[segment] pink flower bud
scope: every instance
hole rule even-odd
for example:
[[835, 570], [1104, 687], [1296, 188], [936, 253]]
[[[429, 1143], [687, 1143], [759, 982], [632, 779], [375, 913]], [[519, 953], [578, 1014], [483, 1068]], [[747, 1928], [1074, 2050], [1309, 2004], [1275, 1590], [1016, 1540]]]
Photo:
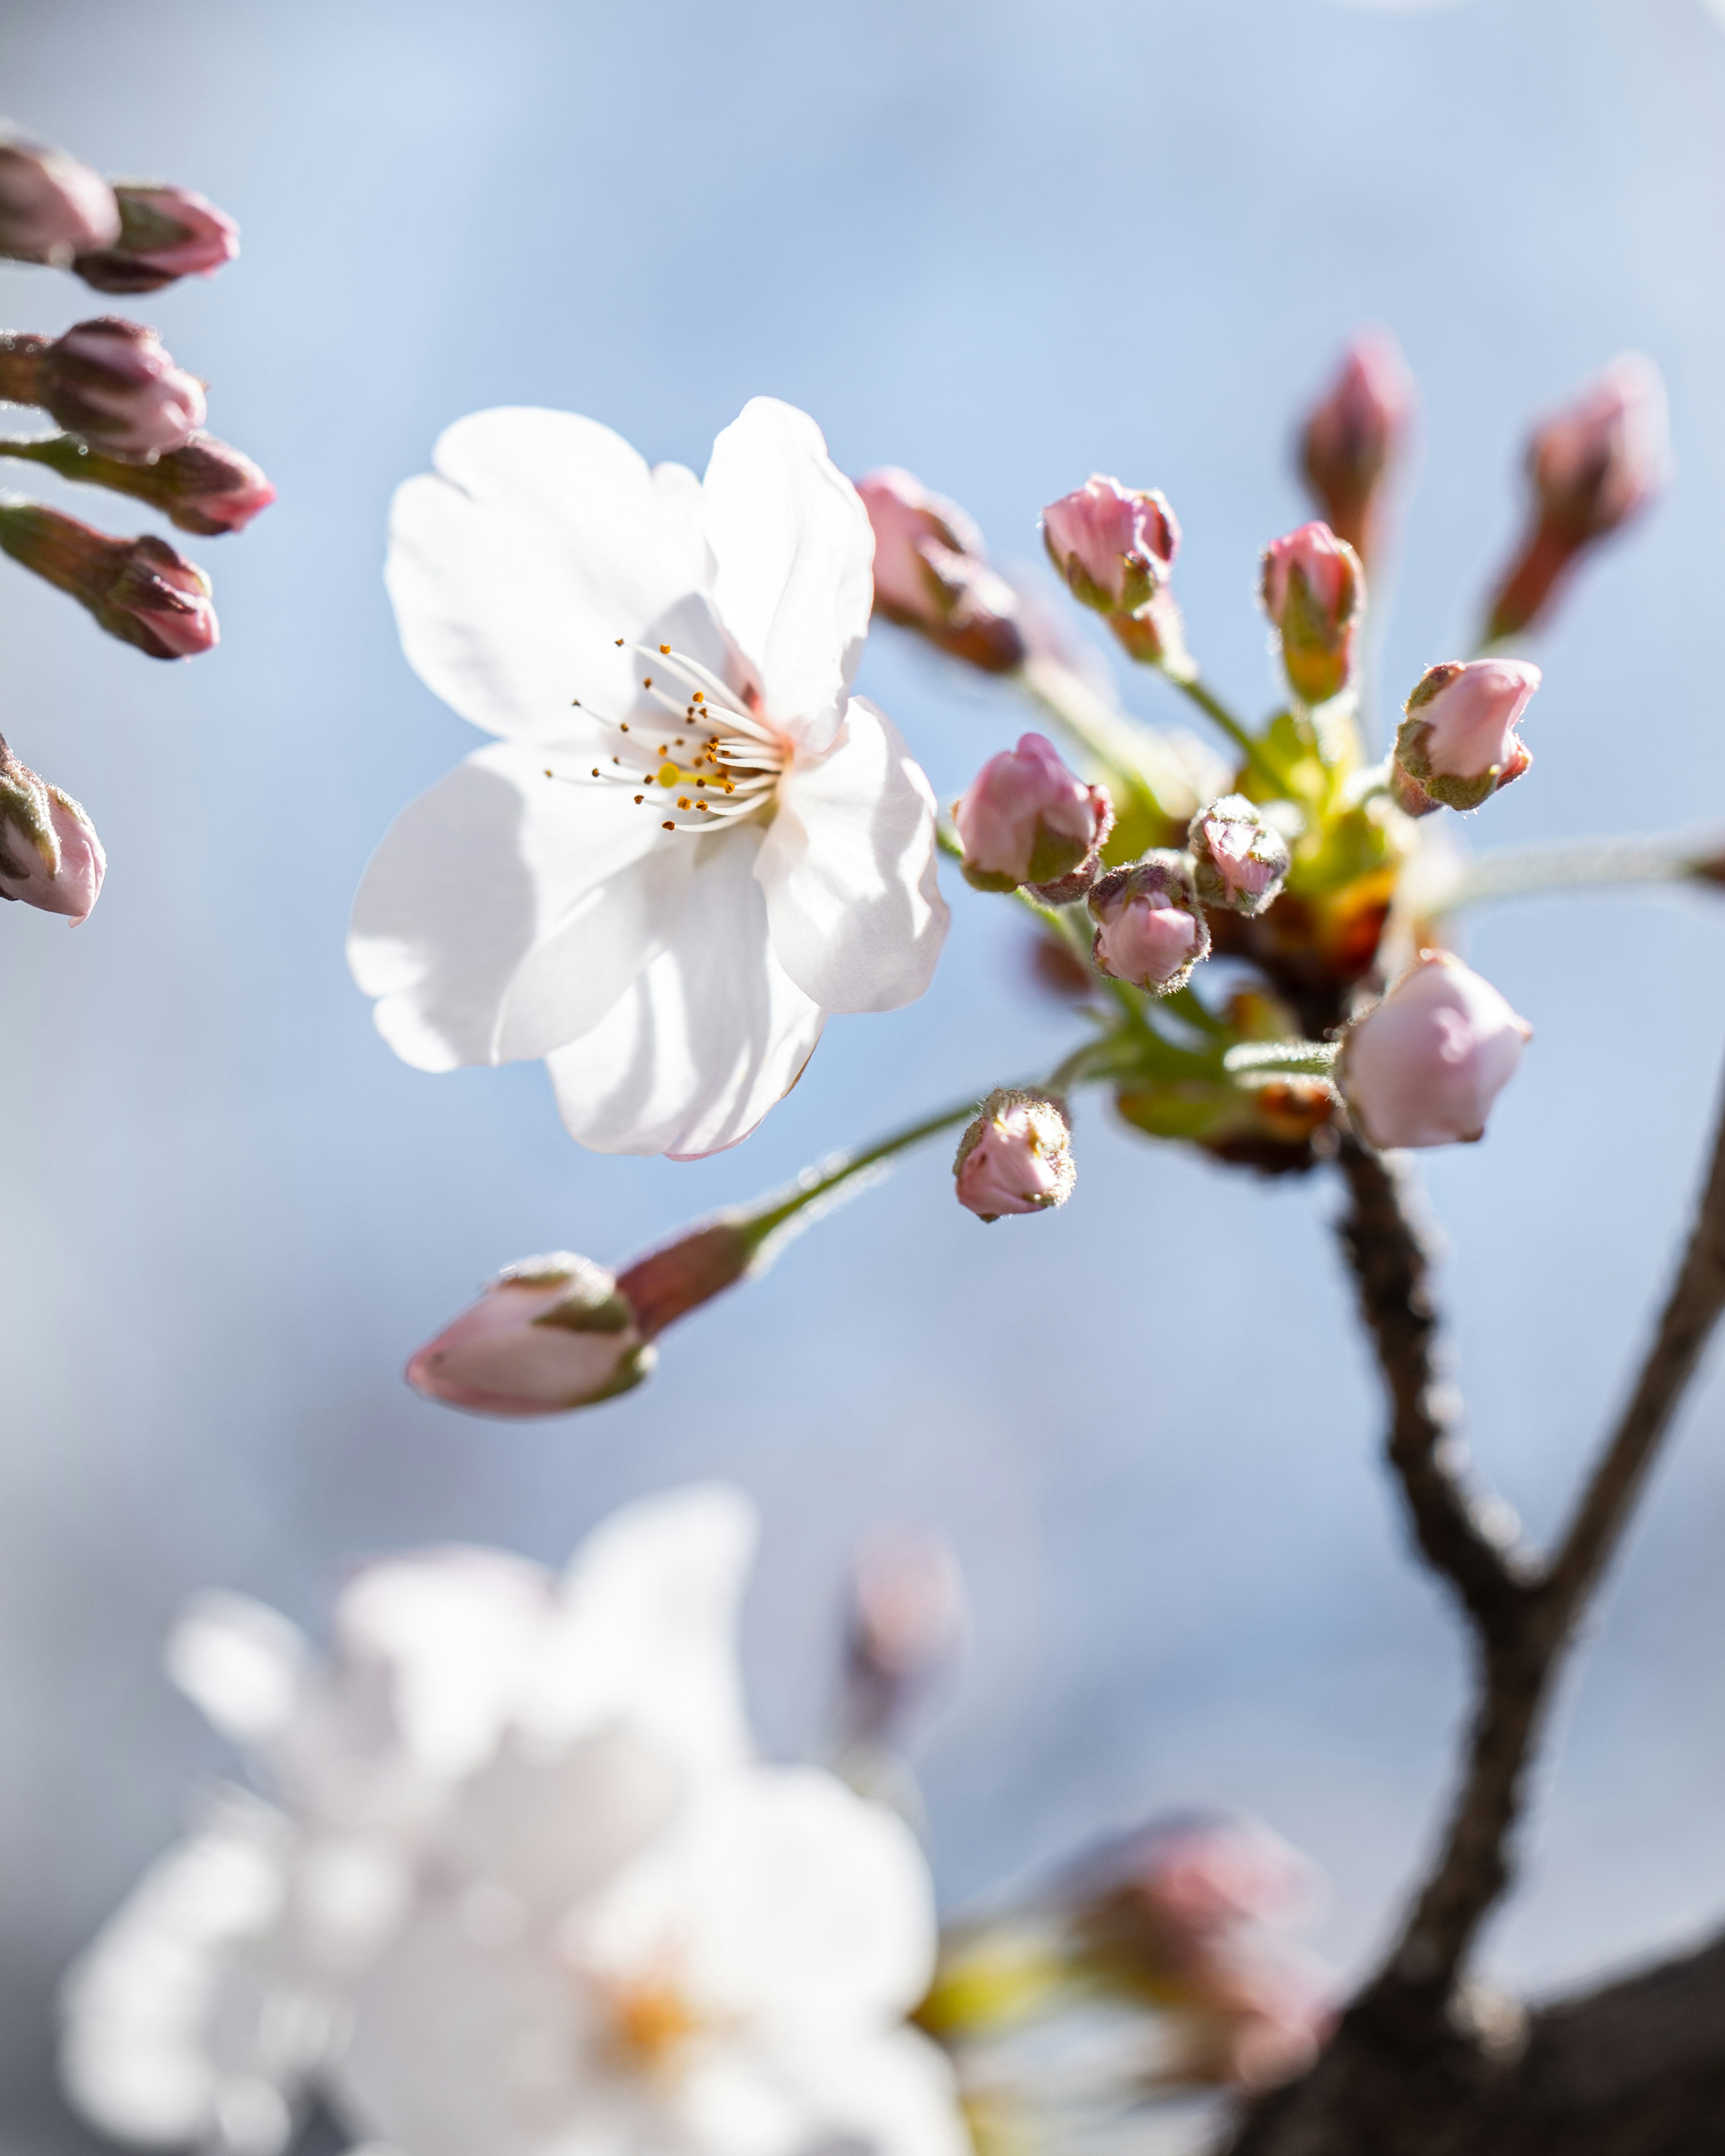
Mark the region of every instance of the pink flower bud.
[[1250, 916], [1263, 911], [1278, 896], [1291, 861], [1286, 841], [1256, 805], [1237, 793], [1216, 800], [1193, 818], [1188, 843], [1194, 859], [1196, 886], [1201, 900]]
[[875, 532], [875, 609], [888, 619], [924, 635], [951, 654], [988, 672], [1010, 672], [1024, 664], [1026, 652], [1015, 593], [988, 565], [979, 531], [962, 508], [932, 493], [910, 473], [888, 466], [855, 482]]
[[218, 627], [210, 598], [210, 584], [203, 572], [159, 538], [148, 534], [130, 541], [119, 541], [39, 504], [15, 501], [0, 504], [0, 549], [83, 604], [106, 632], [158, 659], [177, 659], [205, 652], [218, 642]]
[[1008, 891], [1029, 884], [1051, 903], [1083, 896], [1096, 873], [1096, 855], [1113, 824], [1112, 804], [1105, 789], [1086, 786], [1068, 769], [1050, 742], [1038, 733], [1022, 736], [1016, 749], [991, 757], [952, 813], [964, 851], [963, 874], [978, 889]]
[[140, 499], [162, 511], [177, 527], [206, 536], [240, 530], [275, 499], [275, 490], [259, 467], [249, 458], [209, 434], [200, 432], [182, 446], [145, 464], [124, 460], [91, 449], [69, 435], [53, 436], [18, 446], [14, 452], [51, 468], [69, 480], [95, 485]]
[[1083, 487], [1050, 504], [1043, 513], [1044, 541], [1055, 566], [1080, 602], [1106, 615], [1138, 613], [1166, 583], [1179, 545], [1179, 526], [1166, 499], [1159, 491], [1128, 490], [1113, 478], [1094, 474]]
[[1375, 1006], [1349, 1026], [1337, 1059], [1335, 1075], [1353, 1119], [1369, 1143], [1379, 1148], [1424, 1147], [1482, 1138], [1491, 1104], [1517, 1068], [1531, 1029], [1491, 986], [1447, 952], [1425, 951]]
[[1348, 687], [1353, 675], [1356, 636], [1364, 603], [1364, 581], [1358, 554], [1325, 524], [1315, 521], [1272, 543], [1264, 554], [1260, 594], [1265, 611], [1279, 633], [1285, 671], [1296, 696], [1307, 706], [1322, 704]]
[[1528, 469], [1534, 495], [1533, 515], [1522, 547], [1500, 583], [1487, 621], [1488, 641], [1532, 627], [1548, 611], [1573, 567], [1589, 547], [1630, 522], [1661, 491], [1671, 475], [1668, 418], [1663, 381], [1656, 366], [1642, 355], [1628, 353], [1613, 362], [1574, 403], [1536, 429], [1528, 448]]
[[615, 1396], [643, 1382], [653, 1367], [656, 1352], [642, 1339], [632, 1307], [609, 1272], [582, 1257], [560, 1251], [506, 1267], [474, 1303], [414, 1356], [406, 1371], [409, 1384], [425, 1396], [476, 1413], [515, 1419], [566, 1412]]
[[1185, 985], [1196, 965], [1209, 956], [1211, 937], [1186, 857], [1173, 850], [1155, 850], [1132, 865], [1108, 872], [1093, 887], [1087, 902], [1096, 925], [1092, 949], [1093, 961], [1101, 972], [1155, 994], [1170, 994]]
[[1383, 486], [1405, 443], [1414, 408], [1414, 387], [1396, 341], [1385, 331], [1367, 331], [1355, 338], [1345, 354], [1340, 371], [1306, 422], [1300, 442], [1302, 469], [1331, 529], [1364, 558], [1370, 554], [1373, 515]]
[[136, 295], [152, 291], [188, 275], [209, 275], [239, 254], [239, 228], [234, 221], [200, 193], [163, 183], [120, 182], [113, 189], [121, 217], [118, 239], [95, 251], [80, 251], [73, 267], [84, 282], [105, 293]]
[[59, 788], [49, 786], [15, 757], [0, 738], [0, 899], [20, 901], [43, 911], [67, 916], [74, 927], [86, 919], [95, 906], [105, 870], [105, 855], [94, 827], [80, 805]]
[[1002, 1217], [1045, 1211], [1065, 1204], [1076, 1184], [1076, 1167], [1070, 1147], [1070, 1125], [1062, 1103], [1038, 1094], [1001, 1089], [990, 1095], [962, 1138], [953, 1167], [959, 1203], [989, 1224]]
[[851, 1578], [842, 1712], [845, 1743], [854, 1745], [878, 1744], [891, 1736], [918, 1699], [953, 1661], [962, 1649], [966, 1620], [963, 1582], [951, 1545], [939, 1534], [906, 1528], [880, 1529], [864, 1540], [855, 1556]]
[[118, 237], [121, 222], [114, 192], [99, 175], [64, 152], [33, 142], [19, 135], [0, 135], [0, 255], [25, 261], [65, 265], [80, 253], [109, 245]]
[[1515, 730], [1542, 678], [1540, 668], [1523, 662], [1486, 659], [1467, 663], [1449, 662], [1430, 667], [1406, 701], [1404, 721], [1398, 732], [1392, 773], [1392, 788], [1399, 806], [1414, 816], [1429, 813], [1440, 805], [1463, 811], [1473, 809], [1527, 771], [1532, 759]]
[[113, 316], [82, 322], [50, 342], [33, 336], [6, 338], [3, 368], [0, 367], [0, 394], [47, 408], [60, 426], [112, 456], [146, 459], [180, 447], [202, 426], [207, 412], [203, 388], [194, 377], [177, 367], [151, 329]]

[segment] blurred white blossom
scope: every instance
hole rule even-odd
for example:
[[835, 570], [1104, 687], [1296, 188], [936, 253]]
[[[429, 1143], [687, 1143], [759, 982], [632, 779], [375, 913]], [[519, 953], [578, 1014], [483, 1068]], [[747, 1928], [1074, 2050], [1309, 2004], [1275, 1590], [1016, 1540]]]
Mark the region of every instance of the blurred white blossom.
[[341, 1597], [327, 1663], [275, 1613], [234, 1595], [201, 1597], [173, 1633], [169, 1671], [219, 1728], [247, 1747], [270, 1799], [228, 1789], [145, 1879], [69, 1975], [62, 2066], [72, 2099], [98, 2125], [129, 2138], [274, 2156], [315, 2092], [353, 2129], [405, 2155], [808, 2156], [839, 2148], [891, 2156], [958, 2156], [968, 2147], [941, 2054], [903, 2021], [930, 1981], [937, 1933], [923, 1858], [903, 1823], [818, 1769], [763, 1766], [752, 1757], [734, 1660], [734, 1620], [755, 1532], [746, 1502], [721, 1486], [700, 1486], [633, 1506], [589, 1537], [562, 1579], [505, 1553], [450, 1548], [364, 1568]]

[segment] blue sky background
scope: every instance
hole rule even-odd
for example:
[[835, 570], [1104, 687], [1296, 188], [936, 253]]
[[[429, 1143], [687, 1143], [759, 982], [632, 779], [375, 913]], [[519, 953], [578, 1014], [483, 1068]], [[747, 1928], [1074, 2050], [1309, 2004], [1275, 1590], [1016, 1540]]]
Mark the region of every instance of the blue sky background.
[[[15, 571], [0, 580], [0, 729], [96, 817], [112, 862], [101, 909], [78, 935], [20, 907], [0, 922], [0, 2055], [10, 2147], [74, 2148], [45, 2066], [51, 1984], [223, 1758], [157, 1673], [160, 1635], [182, 1594], [209, 1583], [254, 1591], [315, 1627], [356, 1556], [442, 1537], [501, 1542], [553, 1561], [618, 1501], [699, 1474], [736, 1476], [767, 1517], [747, 1645], [762, 1741], [793, 1753], [821, 1731], [845, 1551], [883, 1516], [937, 1521], [958, 1543], [975, 1599], [975, 1650], [926, 1759], [942, 1892], [956, 1905], [1106, 1825], [1172, 1803], [1247, 1806], [1321, 1859], [1336, 1887], [1321, 1945], [1352, 1965], [1378, 1941], [1438, 1808], [1461, 1693], [1455, 1628], [1415, 1569], [1374, 1457], [1380, 1414], [1331, 1245], [1328, 1184], [1266, 1189], [1082, 1116], [1079, 1194], [1060, 1216], [983, 1230], [956, 1208], [938, 1152], [812, 1233], [775, 1275], [675, 1333], [653, 1384], [592, 1416], [520, 1430], [459, 1418], [408, 1395], [398, 1365], [499, 1262], [557, 1244], [619, 1260], [677, 1222], [1058, 1050], [1065, 1022], [1026, 988], [1012, 909], [963, 893], [934, 991], [904, 1014], [836, 1022], [800, 1088], [739, 1152], [693, 1167], [586, 1156], [563, 1137], [537, 1066], [429, 1079], [384, 1050], [341, 956], [351, 891], [389, 815], [476, 742], [405, 668], [379, 579], [388, 497], [449, 418], [494, 402], [567, 406], [695, 466], [747, 395], [771, 391], [813, 411], [846, 467], [900, 461], [969, 506], [1005, 560], [1033, 558], [1037, 509], [1096, 468], [1169, 492], [1187, 534], [1178, 579], [1195, 647], [1224, 691], [1255, 704], [1271, 684], [1251, 591], [1257, 550], [1302, 513], [1286, 454], [1291, 418], [1358, 322], [1393, 325], [1420, 377], [1425, 407], [1384, 684], [1395, 695], [1461, 644], [1481, 580], [1512, 532], [1524, 424], [1622, 347], [1646, 348], [1669, 376], [1681, 475], [1657, 516], [1590, 575], [1544, 649], [1532, 776], [1471, 828], [1474, 843], [1725, 822], [1717, 646], [1725, 450], [1725, 35], [1700, 0], [1482, 0], [1427, 13], [1263, 0], [1051, 10], [1028, 0], [634, 1], [183, 2], [173, 18], [111, 0], [14, 0], [3, 10], [6, 107], [105, 169], [166, 172], [210, 192], [244, 228], [238, 265], [136, 308], [211, 385], [212, 426], [264, 462], [283, 500], [245, 538], [187, 545], [216, 575], [224, 643], [207, 660], [152, 666]], [[1622, 1389], [1687, 1200], [1725, 1035], [1725, 912], [1700, 899], [1617, 896], [1507, 906], [1476, 924], [1471, 952], [1539, 1036], [1485, 1144], [1425, 1163], [1452, 1250], [1445, 1281], [1478, 1453], [1537, 1531], [1550, 1527]], [[1725, 1404], [1714, 1377], [1697, 1389], [1559, 1721], [1522, 1896], [1491, 1942], [1500, 1974], [1543, 1985], [1717, 1921], [1725, 1906]], [[948, 798], [1020, 713], [883, 632], [865, 670]], [[104, 305], [68, 280], [8, 270], [7, 326], [53, 331]], [[1133, 708], [1175, 717], [1158, 683], [1133, 679]], [[135, 530], [129, 508], [86, 495], [80, 512]]]

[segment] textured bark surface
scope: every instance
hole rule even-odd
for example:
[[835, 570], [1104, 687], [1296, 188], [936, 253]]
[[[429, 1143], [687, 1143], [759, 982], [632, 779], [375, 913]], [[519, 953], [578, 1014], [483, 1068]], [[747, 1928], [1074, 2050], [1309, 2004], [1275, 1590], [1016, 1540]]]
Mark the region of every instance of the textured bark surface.
[[1476, 1703], [1457, 1789], [1435, 1860], [1388, 1961], [1350, 2005], [1323, 2056], [1301, 2079], [1258, 2102], [1230, 2142], [1230, 2156], [1725, 2156], [1725, 1942], [1537, 2012], [1470, 1989], [1464, 1973], [1480, 1928], [1512, 1879], [1515, 1833], [1547, 1705], [1580, 1616], [1625, 1527], [1657, 1450], [1725, 1305], [1725, 1120], [1722, 1120], [1688, 1245], [1634, 1388], [1549, 1563], [1512, 1544], [1496, 1526], [1501, 1510], [1471, 1491], [1455, 1421], [1460, 1405], [1442, 1371], [1427, 1248], [1407, 1184], [1398, 1168], [1345, 1137], [1337, 1159], [1350, 1198], [1339, 1231], [1389, 1398], [1389, 1461], [1401, 1486], [1419, 1553], [1455, 1595], [1472, 1638]]

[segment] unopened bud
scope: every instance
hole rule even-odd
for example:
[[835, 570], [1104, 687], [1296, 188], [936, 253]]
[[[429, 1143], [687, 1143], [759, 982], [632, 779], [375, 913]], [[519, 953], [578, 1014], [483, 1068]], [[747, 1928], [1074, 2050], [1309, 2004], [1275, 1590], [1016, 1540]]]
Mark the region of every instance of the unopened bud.
[[42, 911], [67, 916], [74, 927], [88, 917], [96, 904], [105, 870], [105, 855], [94, 827], [80, 805], [60, 789], [49, 786], [15, 757], [0, 737], [0, 899], [20, 901]]
[[1031, 732], [1021, 737], [1015, 751], [1000, 752], [988, 762], [952, 813], [963, 850], [963, 874], [978, 889], [1005, 892], [1028, 885], [1049, 903], [1064, 903], [1084, 896], [1098, 872], [1098, 854], [1115, 821], [1111, 801], [1104, 788], [1087, 786], [1070, 772], [1047, 738]]
[[197, 567], [152, 534], [126, 541], [116, 540], [43, 505], [15, 500], [0, 503], [0, 549], [83, 604], [106, 632], [158, 659], [177, 659], [207, 652], [219, 640], [208, 580]]
[[559, 1252], [511, 1265], [492, 1281], [478, 1300], [414, 1356], [407, 1369], [408, 1382], [424, 1395], [470, 1411], [501, 1417], [521, 1418], [566, 1412], [616, 1396], [642, 1382], [652, 1369], [656, 1352], [644, 1341], [634, 1311], [610, 1272], [574, 1254]]
[[845, 1743], [876, 1745], [892, 1736], [932, 1684], [949, 1667], [963, 1645], [966, 1614], [963, 1578], [950, 1544], [939, 1534], [906, 1528], [880, 1529], [865, 1540], [855, 1555], [850, 1584], [842, 1715]]
[[1400, 808], [1417, 817], [1444, 805], [1460, 811], [1471, 810], [1526, 772], [1532, 759], [1515, 730], [1542, 678], [1540, 668], [1519, 661], [1484, 660], [1466, 663], [1448, 662], [1430, 667], [1406, 701], [1404, 719], [1398, 732], [1391, 773], [1392, 790]]
[[1024, 662], [1026, 649], [1016, 594], [988, 562], [980, 531], [962, 508], [929, 490], [907, 471], [887, 466], [855, 482], [875, 533], [875, 610], [890, 621], [922, 634], [952, 655], [989, 672], [1013, 672]]
[[1370, 556], [1374, 514], [1381, 491], [1405, 442], [1414, 407], [1414, 388], [1399, 346], [1386, 331], [1369, 331], [1358, 336], [1348, 347], [1338, 372], [1307, 420], [1301, 439], [1301, 468], [1331, 529], [1364, 559]]
[[1049, 556], [1079, 602], [1106, 615], [1136, 613], [1147, 605], [1167, 582], [1180, 542], [1179, 527], [1168, 501], [1159, 491], [1130, 490], [1113, 478], [1095, 474], [1084, 486], [1052, 503], [1043, 511], [1043, 533]]
[[105, 293], [136, 295], [153, 291], [188, 275], [209, 275], [239, 254], [239, 228], [233, 219], [200, 193], [162, 182], [121, 182], [113, 187], [121, 223], [117, 238], [96, 250], [80, 250], [73, 267], [84, 282]]
[[1169, 849], [1147, 853], [1138, 862], [1108, 872], [1092, 888], [1087, 903], [1096, 925], [1092, 947], [1093, 961], [1103, 973], [1156, 994], [1168, 994], [1185, 986], [1197, 964], [1209, 955], [1209, 932], [1187, 857]]
[[1573, 403], [1534, 430], [1527, 459], [1535, 501], [1528, 535], [1498, 588], [1487, 622], [1488, 641], [1532, 627], [1547, 612], [1581, 553], [1638, 516], [1667, 484], [1671, 472], [1668, 417], [1663, 380], [1651, 360], [1630, 353], [1615, 361]]
[[1426, 950], [1380, 1001], [1348, 1029], [1337, 1059], [1334, 1075], [1353, 1121], [1370, 1144], [1378, 1148], [1426, 1147], [1482, 1138], [1491, 1104], [1517, 1070], [1532, 1029], [1495, 988], [1450, 953]]
[[1193, 818], [1189, 835], [1198, 894], [1204, 901], [1250, 916], [1263, 911], [1278, 896], [1291, 861], [1286, 841], [1256, 804], [1236, 793], [1214, 802]]
[[64, 434], [14, 445], [13, 453], [48, 466], [69, 480], [95, 485], [137, 498], [163, 511], [177, 527], [203, 536], [218, 536], [241, 529], [275, 500], [275, 490], [259, 466], [241, 453], [208, 434], [199, 433], [182, 447], [148, 462], [137, 463], [108, 456]]
[[1353, 675], [1357, 634], [1364, 603], [1364, 580], [1358, 554], [1325, 523], [1312, 522], [1271, 544], [1264, 555], [1260, 595], [1264, 608], [1279, 634], [1285, 673], [1296, 696], [1307, 706], [1323, 704], [1348, 687]]
[[181, 447], [202, 427], [207, 411], [203, 388], [194, 377], [177, 367], [152, 329], [118, 317], [100, 317], [77, 325], [54, 341], [23, 333], [0, 337], [0, 397], [47, 409], [61, 428], [117, 458], [147, 459]]
[[1070, 1126], [1063, 1102], [1034, 1093], [1000, 1088], [990, 1095], [962, 1138], [953, 1166], [959, 1203], [988, 1224], [1002, 1217], [1046, 1211], [1065, 1203], [1075, 1187], [1076, 1171], [1070, 1145]]
[[80, 254], [110, 245], [119, 235], [121, 220], [113, 191], [98, 174], [64, 152], [8, 132], [0, 133], [0, 255], [15, 259], [64, 266]]

